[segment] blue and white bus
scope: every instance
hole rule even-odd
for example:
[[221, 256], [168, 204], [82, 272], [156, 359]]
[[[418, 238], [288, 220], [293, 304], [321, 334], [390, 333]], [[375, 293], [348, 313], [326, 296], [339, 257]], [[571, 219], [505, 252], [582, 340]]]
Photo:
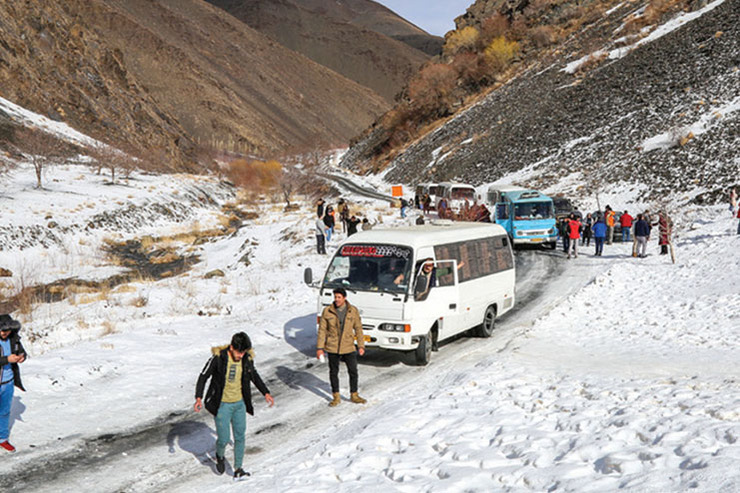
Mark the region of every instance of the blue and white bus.
[[553, 199], [537, 191], [514, 186], [493, 186], [489, 187], [487, 194], [487, 202], [493, 210], [492, 214], [494, 222], [502, 226], [508, 233], [514, 245], [527, 244], [543, 244], [554, 250], [558, 235], [554, 210]]

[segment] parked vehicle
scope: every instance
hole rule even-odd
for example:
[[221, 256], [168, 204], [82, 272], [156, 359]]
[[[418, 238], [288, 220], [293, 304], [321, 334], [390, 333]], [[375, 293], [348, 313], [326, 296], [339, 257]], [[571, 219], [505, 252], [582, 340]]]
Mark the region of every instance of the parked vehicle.
[[438, 184], [437, 193], [437, 207], [439, 207], [439, 200], [443, 198], [446, 199], [449, 209], [457, 213], [461, 211], [466, 201], [467, 201], [469, 205], [473, 205], [477, 199], [476, 189], [471, 185], [459, 183], [446, 182]]
[[[615, 222], [614, 226], [613, 241], [622, 242], [622, 227], [620, 221], [621, 215], [622, 217], [622, 212], [615, 211], [615, 217], [614, 215]], [[596, 211], [591, 214], [593, 218], [599, 217], [604, 218], [605, 216], [604, 211]]]
[[434, 203], [436, 203], [436, 199], [438, 186], [436, 183], [421, 183], [416, 185], [415, 190], [415, 194], [421, 198], [424, 194], [428, 194]]
[[575, 213], [579, 220], [583, 217], [581, 213], [570, 199], [563, 197], [553, 197], [554, 212], [556, 221], [558, 221], [562, 218], [569, 217], [571, 213]]
[[[417, 364], [426, 365], [431, 357], [432, 345], [471, 329], [480, 337], [491, 337], [496, 318], [513, 308], [515, 301], [515, 264], [510, 242], [505, 230], [496, 224], [456, 222], [438, 220], [426, 225], [393, 229], [376, 229], [356, 234], [340, 245], [319, 285], [318, 314], [333, 301], [332, 289], [339, 287], [348, 290], [348, 300], [360, 310], [366, 346], [399, 351], [414, 351]], [[303, 277], [308, 284], [312, 284], [313, 274], [309, 267]]]
[[514, 186], [490, 186], [487, 192], [487, 202], [494, 211], [494, 221], [505, 229], [509, 235], [514, 245], [521, 244], [544, 244], [553, 250], [556, 246], [558, 234], [555, 217], [553, 211], [553, 202], [551, 198], [537, 191]]

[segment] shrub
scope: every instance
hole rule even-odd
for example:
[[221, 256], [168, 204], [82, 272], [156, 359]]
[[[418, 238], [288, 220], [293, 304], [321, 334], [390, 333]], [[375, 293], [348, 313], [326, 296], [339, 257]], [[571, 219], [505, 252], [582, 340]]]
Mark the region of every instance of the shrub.
[[454, 31], [447, 37], [443, 50], [444, 54], [450, 56], [454, 55], [462, 51], [472, 51], [477, 46], [480, 34], [476, 27], [468, 26], [460, 30]]
[[273, 189], [278, 185], [282, 172], [282, 166], [279, 162], [272, 160], [264, 162], [256, 160], [252, 161], [248, 161], [244, 159], [239, 159], [229, 163], [226, 174], [231, 181], [236, 185], [253, 191], [262, 192]]
[[497, 13], [482, 22], [481, 29], [481, 33], [480, 37], [482, 42], [486, 47], [494, 39], [505, 35], [509, 27], [509, 21], [506, 16], [499, 13]]
[[456, 84], [457, 75], [452, 67], [445, 64], [433, 63], [427, 65], [421, 69], [420, 73], [410, 82], [408, 90], [409, 96], [418, 108], [429, 113], [439, 112], [447, 105], [447, 97], [454, 88]]
[[503, 71], [511, 62], [518, 53], [519, 51], [519, 43], [512, 41], [508, 41], [502, 36], [493, 40], [484, 52], [486, 61], [490, 69], [495, 73]]
[[549, 26], [538, 26], [532, 30], [529, 35], [529, 39], [532, 45], [537, 48], [541, 48], [551, 45], [555, 39], [555, 36], [553, 28]]
[[451, 65], [457, 74], [458, 78], [465, 88], [475, 90], [486, 82], [487, 74], [483, 57], [473, 53], [459, 53], [454, 59]]

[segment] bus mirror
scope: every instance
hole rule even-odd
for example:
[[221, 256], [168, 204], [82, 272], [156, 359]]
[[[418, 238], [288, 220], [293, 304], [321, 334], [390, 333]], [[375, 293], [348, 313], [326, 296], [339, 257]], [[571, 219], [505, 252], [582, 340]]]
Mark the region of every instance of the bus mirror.
[[313, 280], [312, 269], [308, 266], [304, 271], [304, 283], [310, 286], [312, 284]]
[[426, 300], [429, 294], [429, 288], [427, 285], [428, 280], [423, 277], [419, 276], [416, 279], [414, 293], [414, 300], [418, 302]]

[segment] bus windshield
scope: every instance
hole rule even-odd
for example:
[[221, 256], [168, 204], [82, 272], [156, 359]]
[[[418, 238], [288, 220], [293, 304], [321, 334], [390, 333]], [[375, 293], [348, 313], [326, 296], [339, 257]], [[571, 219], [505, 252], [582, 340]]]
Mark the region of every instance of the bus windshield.
[[551, 202], [529, 202], [525, 203], [516, 203], [514, 206], [514, 215], [516, 220], [524, 220], [547, 219], [553, 218], [553, 207]]
[[468, 188], [461, 188], [453, 187], [451, 193], [451, 199], [456, 200], [463, 200], [467, 199], [471, 202], [473, 202], [475, 198], [475, 190]]
[[409, 279], [411, 274], [412, 252], [411, 248], [397, 245], [365, 245], [351, 244], [342, 246], [336, 254], [327, 270], [323, 283], [323, 287], [328, 288], [342, 287], [349, 290], [366, 291], [376, 291], [396, 293], [405, 293], [408, 287]]

